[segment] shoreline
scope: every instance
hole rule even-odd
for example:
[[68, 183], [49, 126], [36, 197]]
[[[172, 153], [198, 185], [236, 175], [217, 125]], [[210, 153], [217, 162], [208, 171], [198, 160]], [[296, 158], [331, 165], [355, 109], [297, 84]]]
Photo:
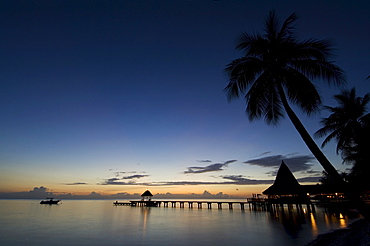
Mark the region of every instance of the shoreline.
[[334, 230], [334, 231], [323, 234], [318, 235], [318, 237], [304, 246], [345, 246], [349, 245], [364, 246], [370, 246], [370, 222], [362, 218], [362, 219], [357, 220], [350, 224], [347, 228]]

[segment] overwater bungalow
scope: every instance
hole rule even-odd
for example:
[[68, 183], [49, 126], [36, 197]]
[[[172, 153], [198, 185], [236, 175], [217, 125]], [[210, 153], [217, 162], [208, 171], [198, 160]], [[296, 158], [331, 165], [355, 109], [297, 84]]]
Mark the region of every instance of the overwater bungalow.
[[261, 193], [268, 196], [269, 203], [284, 204], [306, 204], [310, 202], [308, 195], [307, 197], [307, 192], [304, 187], [300, 185], [290, 170], [282, 160], [281, 165], [277, 173], [277, 175], [273, 185], [272, 185]]
[[153, 197], [152, 193], [148, 190], [147, 190], [140, 196], [142, 197], [142, 201], [151, 201], [152, 196]]
[[151, 200], [153, 196], [151, 192], [148, 190], [147, 190], [140, 196], [142, 197], [141, 202], [141, 204], [144, 204], [145, 206], [152, 207], [157, 207], [160, 203]]
[[309, 210], [311, 205], [316, 204], [321, 204], [325, 205], [342, 203], [347, 202], [347, 200], [344, 195], [344, 191], [340, 187], [327, 185], [303, 185], [299, 184], [295, 177], [285, 163], [282, 161], [281, 165], [277, 173], [277, 175], [273, 185], [272, 185], [261, 193], [268, 196], [268, 204], [278, 204], [282, 206], [285, 204], [291, 205], [292, 204], [300, 205], [306, 203]]

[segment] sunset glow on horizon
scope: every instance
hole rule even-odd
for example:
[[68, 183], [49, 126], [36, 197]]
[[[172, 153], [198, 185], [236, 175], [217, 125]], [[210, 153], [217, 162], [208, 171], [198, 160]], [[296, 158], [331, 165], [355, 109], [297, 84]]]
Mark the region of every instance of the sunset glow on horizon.
[[[148, 188], [153, 194], [202, 194], [206, 191], [213, 195], [220, 194], [238, 197], [248, 197], [253, 193], [260, 193], [274, 182], [276, 172], [283, 159], [301, 184], [317, 184], [323, 170], [286, 116], [277, 127], [269, 126], [262, 120], [250, 122], [245, 114], [245, 103], [243, 99], [228, 102], [223, 90], [229, 81], [223, 70], [229, 62], [243, 55], [235, 49], [237, 38], [243, 33], [263, 32], [263, 25], [268, 12], [274, 8], [281, 21], [295, 11], [299, 17], [295, 26], [300, 38], [331, 39], [335, 45], [335, 63], [345, 71], [349, 88], [356, 87], [360, 95], [370, 92], [368, 60], [370, 37], [369, 1], [238, 1], [87, 1], [7, 1], [0, 2], [0, 12], [2, 17], [0, 46], [2, 50], [0, 73], [1, 88], [0, 111], [2, 118], [0, 125], [0, 198], [6, 193], [29, 193], [42, 187], [54, 194], [88, 195], [93, 192], [104, 195], [112, 195], [121, 193], [140, 194]], [[311, 135], [320, 128], [320, 119], [329, 115], [324, 111], [309, 117], [292, 107]], [[339, 93], [342, 88], [330, 87], [316, 80], [324, 105], [334, 105], [333, 95]], [[340, 172], [349, 168], [335, 152], [335, 143], [330, 143], [322, 151]], [[319, 147], [324, 139], [315, 139]]]

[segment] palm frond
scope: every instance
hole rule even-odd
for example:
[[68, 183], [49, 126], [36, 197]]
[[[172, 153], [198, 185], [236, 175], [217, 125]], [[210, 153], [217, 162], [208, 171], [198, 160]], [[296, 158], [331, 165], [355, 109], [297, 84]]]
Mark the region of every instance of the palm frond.
[[[256, 80], [251, 86], [245, 96], [246, 103], [247, 105], [246, 110], [246, 114], [247, 114], [250, 121], [252, 121], [261, 117], [263, 113], [265, 106], [266, 102], [266, 98], [264, 92], [264, 88], [269, 85], [268, 84], [268, 79], [264, 79], [268, 76], [264, 73], [258, 77]], [[256, 83], [259, 82], [261, 83]]]
[[224, 89], [227, 95], [228, 100], [235, 98], [239, 98], [240, 94], [244, 94], [249, 84], [253, 82], [257, 75], [263, 71], [264, 64], [260, 60], [253, 57], [243, 57], [232, 62], [226, 67], [224, 71], [228, 74], [229, 78], [229, 83]]
[[270, 11], [268, 16], [265, 22], [265, 26], [266, 38], [269, 40], [274, 40], [277, 38], [279, 27], [280, 29], [280, 25], [276, 15], [275, 11]]
[[268, 41], [261, 36], [257, 34], [252, 35], [247, 33], [243, 33], [239, 40], [238, 45], [237, 43], [236, 49], [239, 50], [244, 51], [245, 55], [246, 56], [261, 57], [263, 53], [268, 46]]
[[328, 143], [333, 139], [337, 138], [338, 134], [338, 131], [334, 131], [328, 135], [324, 140], [321, 146], [323, 149], [327, 144]]
[[323, 127], [318, 130], [314, 133], [314, 137], [317, 138], [321, 138], [327, 135], [329, 135], [327, 134], [335, 130], [333, 127], [329, 126], [328, 127], [327, 125]]
[[294, 13], [293, 13], [286, 19], [282, 25], [282, 26], [278, 34], [278, 39], [280, 40], [285, 39], [289, 39], [292, 37], [294, 28], [292, 25], [297, 19], [297, 15]]
[[310, 59], [325, 61], [330, 57], [333, 55], [332, 52], [332, 43], [330, 40], [326, 39], [322, 40], [312, 39], [308, 39], [301, 42], [297, 43], [295, 53], [295, 59], [301, 60]]
[[327, 136], [322, 145], [323, 148], [327, 143], [333, 139], [337, 140], [336, 152], [341, 154], [344, 162], [351, 163], [358, 163], [364, 155], [367, 155], [368, 149], [364, 150], [362, 146], [367, 146], [367, 142], [370, 134], [369, 131], [370, 127], [366, 122], [368, 117], [370, 121], [370, 115], [366, 113], [366, 106], [370, 99], [369, 94], [367, 94], [363, 97], [357, 97], [355, 87], [350, 90], [342, 90], [340, 94], [334, 96], [334, 99], [339, 103], [337, 107], [324, 106], [325, 109], [332, 113], [328, 117], [321, 120], [321, 124], [324, 126], [315, 133], [315, 137], [320, 137]]
[[367, 104], [369, 103], [370, 99], [370, 93], [368, 93], [363, 96], [361, 104], [366, 111], [367, 109]]
[[250, 120], [252, 121], [256, 119], [263, 118], [267, 124], [277, 125], [280, 119], [284, 118], [283, 110], [280, 99], [274, 87], [274, 84], [271, 82], [267, 73], [264, 73], [260, 76], [259, 76], [249, 90], [245, 98], [247, 102], [246, 112]]
[[345, 78], [344, 71], [333, 63], [331, 62], [306, 59], [308, 60], [295, 60], [290, 62], [290, 66], [291, 66], [305, 75], [311, 79], [324, 79], [329, 85], [333, 84], [338, 86], [346, 84], [346, 80]]
[[284, 78], [283, 84], [287, 91], [287, 95], [291, 102], [299, 106], [303, 109], [303, 111], [309, 115], [320, 110], [319, 105], [321, 105], [321, 98], [316, 88], [310, 80], [303, 74], [296, 70], [291, 68], [287, 68], [286, 70], [282, 71], [282, 75]]
[[360, 118], [362, 119], [360, 119], [362, 124], [370, 129], [370, 113], [369, 113], [365, 114], [365, 115]]
[[277, 91], [274, 90], [269, 96], [267, 102], [268, 102], [266, 105], [264, 118], [265, 122], [269, 125], [277, 125], [280, 120], [284, 117], [282, 103], [281, 103], [279, 95], [278, 96]]

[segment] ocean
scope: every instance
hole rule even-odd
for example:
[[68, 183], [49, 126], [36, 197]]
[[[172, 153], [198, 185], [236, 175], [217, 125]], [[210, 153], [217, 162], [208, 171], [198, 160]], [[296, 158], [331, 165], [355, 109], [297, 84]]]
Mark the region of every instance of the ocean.
[[63, 200], [59, 205], [40, 205], [38, 200], [28, 200], [0, 200], [0, 245], [4, 246], [31, 245], [64, 245], [151, 245], [155, 246], [164, 245], [184, 246], [194, 245], [198, 246], [207, 245], [251, 245], [255, 246], [280, 245], [303, 245], [316, 238], [318, 234], [326, 233], [335, 229], [343, 228], [360, 217], [351, 217], [341, 214], [334, 215], [325, 213], [324, 209], [317, 207], [315, 213], [297, 213], [297, 211], [274, 214], [264, 211], [259, 211], [250, 210], [246, 204], [245, 210], [241, 210], [239, 205], [235, 204], [231, 210], [226, 203], [220, 210], [215, 203], [210, 210], [206, 205], [199, 209], [196, 205], [190, 209], [186, 204], [184, 208], [176, 207], [147, 207], [113, 206], [113, 200]]

